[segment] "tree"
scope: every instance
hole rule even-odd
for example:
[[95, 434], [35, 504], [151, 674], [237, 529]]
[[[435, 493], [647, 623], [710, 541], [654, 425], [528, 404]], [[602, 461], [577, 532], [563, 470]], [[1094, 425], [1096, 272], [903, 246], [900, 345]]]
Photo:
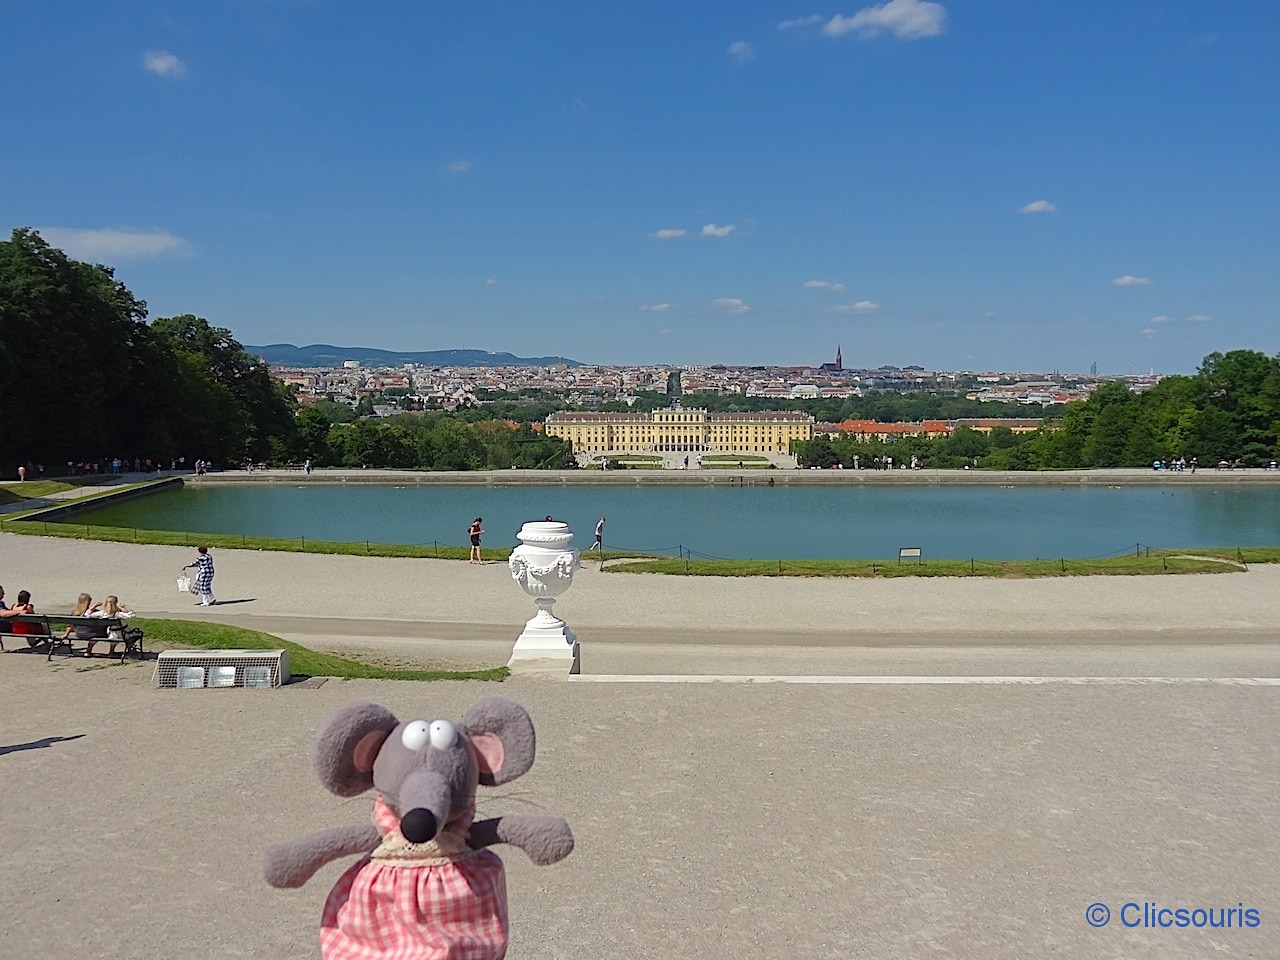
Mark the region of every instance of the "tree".
[[485, 447], [468, 428], [466, 424], [451, 418], [443, 417], [435, 420], [430, 430], [419, 436], [417, 447], [418, 461], [432, 469], [443, 470], [470, 470], [483, 469], [486, 459]]
[[796, 448], [798, 463], [804, 467], [819, 467], [824, 469], [833, 467], [841, 461], [834, 448], [831, 439], [825, 435], [820, 435], [809, 441], [797, 443]]
[[[61, 463], [68, 459], [97, 459], [120, 452], [138, 452], [149, 428], [135, 392], [134, 373], [145, 390], [154, 378], [152, 344], [146, 342], [146, 305], [115, 279], [112, 268], [73, 261], [29, 229], [17, 229], [0, 247], [0, 403], [11, 431], [1, 457], [13, 464], [27, 461]], [[134, 343], [140, 344], [140, 366], [134, 365]]]
[[297, 455], [311, 459], [316, 466], [327, 466], [335, 464], [334, 453], [328, 441], [329, 432], [332, 425], [328, 417], [320, 410], [313, 406], [299, 410], [296, 420], [298, 443]]
[[1250, 462], [1272, 459], [1280, 448], [1280, 357], [1269, 357], [1257, 351], [1235, 350], [1225, 354], [1216, 352], [1205, 356], [1197, 375], [1202, 408], [1207, 413], [1211, 410], [1220, 412], [1223, 416], [1211, 415], [1204, 417], [1198, 425], [1199, 440], [1226, 458], [1247, 457]]
[[[266, 365], [249, 355], [227, 329], [212, 326], [206, 319], [189, 314], [157, 319], [151, 323], [152, 332], [168, 343], [176, 354], [196, 358], [205, 378], [230, 393], [236, 412], [223, 434], [220, 446], [209, 453], [215, 459], [239, 460], [246, 457], [256, 460], [271, 459], [284, 451], [296, 448], [297, 440], [294, 413], [296, 401], [290, 389], [272, 377]], [[211, 388], [198, 386], [199, 391], [208, 394]], [[188, 376], [194, 376], [193, 368], [187, 363]]]
[[1124, 452], [1129, 433], [1134, 421], [1133, 395], [1124, 383], [1114, 382], [1104, 385], [1095, 391], [1084, 404], [1094, 415], [1081, 449], [1082, 465], [1090, 468], [1124, 466]]
[[951, 466], [962, 466], [967, 462], [986, 456], [991, 446], [990, 439], [982, 433], [967, 427], [960, 427], [954, 431], [950, 437], [943, 438], [938, 445], [940, 455], [958, 461]]

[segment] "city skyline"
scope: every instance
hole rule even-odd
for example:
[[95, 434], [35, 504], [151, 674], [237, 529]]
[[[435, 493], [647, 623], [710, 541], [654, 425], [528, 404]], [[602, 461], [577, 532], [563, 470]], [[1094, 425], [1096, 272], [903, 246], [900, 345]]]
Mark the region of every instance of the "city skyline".
[[[884, 370], [918, 371], [943, 374], [1010, 375], [1029, 374], [1075, 378], [1140, 378], [1171, 375], [1169, 371], [1149, 370], [1104, 371], [1091, 364], [1089, 369], [1076, 370], [1019, 368], [926, 366], [908, 361], [898, 364], [863, 364], [842, 362], [841, 345], [836, 344], [834, 361], [814, 358], [807, 361], [782, 363], [765, 360], [751, 363], [675, 362], [659, 360], [647, 362], [616, 361], [605, 363], [580, 360], [574, 357], [536, 358], [516, 356], [508, 351], [414, 350], [397, 350], [354, 345], [277, 343], [242, 345], [247, 352], [274, 368], [290, 370], [337, 370], [350, 365], [359, 370], [390, 370], [436, 368], [463, 370], [496, 370], [522, 368], [542, 370], [571, 364], [567, 369], [602, 369], [705, 370], [722, 367], [728, 369], [786, 370], [823, 375], [851, 374]], [[470, 362], [479, 353], [487, 354], [485, 363]]]
[[1270, 180], [1277, 158], [1280, 10], [1178, 2], [1122, 8], [1091, 3], [1062, 7], [893, 0], [828, 8], [708, 0], [696, 13], [667, 1], [627, 10], [576, 3], [487, 14], [472, 7], [392, 4], [376, 16], [328, 2], [271, 1], [249, 5], [8, 5], [0, 14], [0, 58], [12, 89], [40, 89], [10, 105], [11, 149], [0, 156], [5, 228], [30, 227], [75, 258], [107, 263], [156, 316], [195, 312], [247, 343], [360, 343], [387, 350], [479, 349], [603, 364], [802, 364], [822, 362], [841, 344], [847, 365], [964, 369], [1192, 373], [1206, 353], [1242, 348], [1275, 354], [1279, 201]]

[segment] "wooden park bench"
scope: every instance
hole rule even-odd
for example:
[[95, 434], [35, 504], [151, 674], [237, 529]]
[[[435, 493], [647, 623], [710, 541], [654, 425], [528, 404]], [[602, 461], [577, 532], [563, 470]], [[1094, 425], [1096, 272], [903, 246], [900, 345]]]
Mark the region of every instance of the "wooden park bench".
[[[120, 658], [122, 664], [129, 652], [134, 652], [140, 660], [144, 656], [140, 637], [134, 640], [111, 640], [106, 634], [113, 628], [124, 630], [128, 624], [127, 618], [90, 617], [53, 614], [20, 614], [0, 620], [4, 624], [26, 623], [39, 625], [42, 629], [37, 633], [0, 633], [0, 650], [4, 650], [4, 638], [25, 640], [30, 648], [47, 644], [47, 659], [51, 660], [56, 648], [65, 645], [67, 655], [75, 655], [74, 642], [101, 644], [110, 644], [114, 642], [121, 647]], [[73, 629], [71, 637], [64, 639], [63, 635], [68, 627], [89, 627], [99, 634], [90, 641], [77, 638]]]

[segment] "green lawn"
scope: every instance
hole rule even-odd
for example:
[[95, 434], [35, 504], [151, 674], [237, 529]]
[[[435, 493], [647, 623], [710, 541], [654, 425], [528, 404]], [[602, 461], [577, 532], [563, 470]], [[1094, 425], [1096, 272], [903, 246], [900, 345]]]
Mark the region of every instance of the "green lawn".
[[474, 680], [499, 681], [510, 675], [507, 666], [475, 671], [456, 671], [421, 669], [393, 669], [381, 667], [330, 654], [321, 653], [268, 634], [236, 626], [196, 621], [147, 618], [134, 618], [130, 623], [142, 628], [145, 634], [144, 649], [172, 648], [201, 649], [284, 649], [288, 651], [291, 671], [296, 675], [348, 678], [430, 681], [441, 680]]
[[[469, 558], [469, 546], [434, 545], [430, 546], [383, 544], [365, 541], [341, 542], [296, 538], [287, 539], [228, 534], [154, 530], [103, 526], [75, 523], [0, 518], [0, 532], [19, 533], [55, 537], [118, 542], [184, 546], [204, 545], [222, 548], [368, 556], [465, 559]], [[488, 559], [501, 560], [509, 556], [511, 548], [501, 549], [485, 547], [485, 555]]]
[[1238, 550], [1152, 551], [1143, 555], [1084, 560], [1067, 558], [1029, 561], [930, 560], [923, 561], [813, 560], [713, 560], [691, 558], [619, 559], [606, 561], [604, 571], [614, 573], [654, 573], [674, 575], [744, 577], [947, 577], [970, 576], [1016, 578], [1105, 575], [1145, 575], [1241, 572], [1247, 564], [1280, 562], [1280, 549], [1255, 548]]
[[38, 480], [22, 482], [7, 482], [0, 485], [0, 504], [19, 503], [25, 500], [44, 498], [56, 493], [87, 486], [92, 486], [105, 482], [106, 478], [98, 476], [64, 480]]

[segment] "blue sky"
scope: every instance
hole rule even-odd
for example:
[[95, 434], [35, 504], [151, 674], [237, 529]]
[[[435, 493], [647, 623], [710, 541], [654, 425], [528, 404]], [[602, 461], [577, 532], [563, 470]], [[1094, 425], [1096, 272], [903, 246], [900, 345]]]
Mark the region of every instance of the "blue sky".
[[841, 344], [846, 365], [915, 364], [940, 368], [1191, 372], [1210, 350], [1280, 350], [1275, 307], [1280, 300], [1280, 7], [1265, 2], [1031, 3], [1025, 0], [848, 2], [445, 3], [346, 4], [321, 0], [203, 0], [199, 3], [3, 0], [0, 4], [0, 74], [8, 90], [0, 155], [0, 227], [31, 226], [76, 257], [109, 264], [155, 316], [192, 311], [230, 329], [243, 343], [318, 342], [414, 350], [466, 347], [612, 363], [817, 363]]

